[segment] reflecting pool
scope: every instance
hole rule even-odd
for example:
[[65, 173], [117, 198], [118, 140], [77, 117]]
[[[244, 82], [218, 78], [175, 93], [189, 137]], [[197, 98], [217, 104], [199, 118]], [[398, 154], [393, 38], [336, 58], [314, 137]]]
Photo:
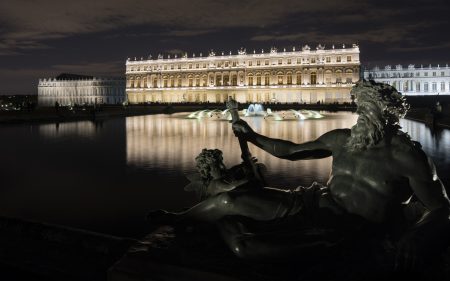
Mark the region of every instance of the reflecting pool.
[[[149, 210], [162, 208], [174, 210], [192, 205], [196, 200], [194, 194], [184, 192], [183, 188], [188, 182], [184, 175], [194, 171], [194, 159], [203, 148], [220, 148], [224, 153], [225, 164], [230, 167], [240, 162], [240, 147], [228, 121], [211, 119], [188, 119], [175, 115], [151, 115], [112, 119], [96, 123], [88, 121], [54, 124], [15, 125], [3, 126], [0, 130], [0, 142], [2, 150], [0, 164], [1, 185], [0, 192], [0, 215], [4, 215], [77, 227], [118, 235], [139, 236], [146, 232], [145, 215]], [[356, 120], [356, 115], [349, 113], [325, 113], [323, 118], [317, 119], [278, 121], [261, 117], [244, 117], [257, 132], [273, 137], [299, 142], [311, 140], [332, 129], [352, 127]], [[267, 182], [274, 187], [291, 187], [310, 184], [314, 181], [325, 183], [330, 172], [331, 158], [293, 162], [275, 158], [250, 144], [251, 153], [267, 166], [268, 172]], [[439, 175], [449, 185], [450, 157], [450, 130], [432, 131], [423, 124], [403, 119], [401, 124], [414, 140], [421, 142], [424, 150], [435, 161]]]

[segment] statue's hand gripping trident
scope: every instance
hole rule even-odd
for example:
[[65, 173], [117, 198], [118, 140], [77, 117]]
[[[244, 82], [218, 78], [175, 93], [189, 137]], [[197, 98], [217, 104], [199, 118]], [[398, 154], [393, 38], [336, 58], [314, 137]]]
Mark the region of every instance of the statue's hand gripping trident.
[[[241, 157], [243, 161], [245, 166], [251, 171], [254, 177], [261, 185], [265, 186], [265, 182], [261, 170], [260, 172], [260, 167], [256, 164], [256, 159], [252, 157], [251, 153], [250, 153], [247, 141], [242, 135], [237, 134], [241, 150]], [[226, 103], [227, 108], [231, 115], [233, 124], [240, 121], [238, 110], [238, 102], [230, 97], [229, 97]]]

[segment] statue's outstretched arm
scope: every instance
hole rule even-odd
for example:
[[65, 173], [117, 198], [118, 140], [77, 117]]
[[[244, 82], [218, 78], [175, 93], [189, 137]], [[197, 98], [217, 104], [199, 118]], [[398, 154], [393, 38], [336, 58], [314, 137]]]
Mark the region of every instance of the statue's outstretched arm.
[[326, 133], [315, 140], [299, 144], [284, 140], [271, 138], [258, 134], [251, 129], [246, 122], [241, 120], [233, 125], [233, 129], [236, 134], [241, 134], [244, 138], [262, 149], [275, 156], [280, 158], [292, 160], [309, 159], [318, 159], [331, 156], [335, 148], [345, 143], [345, 141], [349, 134], [349, 130], [345, 129], [334, 130]]

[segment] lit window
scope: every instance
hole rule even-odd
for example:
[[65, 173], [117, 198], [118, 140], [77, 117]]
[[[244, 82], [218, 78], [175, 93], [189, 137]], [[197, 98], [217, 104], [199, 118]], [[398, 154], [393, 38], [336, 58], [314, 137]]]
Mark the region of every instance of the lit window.
[[297, 64], [301, 64], [301, 58], [297, 58]]
[[302, 81], [302, 74], [301, 73], [297, 73], [297, 82], [296, 80], [297, 85], [301, 85]]
[[283, 85], [283, 75], [278, 75], [278, 85]]
[[315, 85], [317, 82], [317, 76], [315, 72], [312, 72], [311, 75], [310, 79], [311, 85]]
[[434, 82], [432, 84], [432, 90], [433, 92], [437, 92], [437, 84], [438, 83]]
[[265, 77], [265, 85], [269, 85], [270, 84], [269, 80], [270, 78], [268, 74], [266, 74]]
[[339, 56], [336, 58], [336, 62], [341, 62], [341, 56]]
[[235, 74], [233, 75], [232, 76], [232, 86], [237, 86], [237, 75]]

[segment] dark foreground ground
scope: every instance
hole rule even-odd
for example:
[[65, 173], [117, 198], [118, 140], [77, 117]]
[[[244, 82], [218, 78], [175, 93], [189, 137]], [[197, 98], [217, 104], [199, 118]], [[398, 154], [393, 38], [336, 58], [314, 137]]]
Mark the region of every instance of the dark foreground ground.
[[310, 244], [297, 253], [284, 258], [251, 260], [237, 258], [227, 249], [214, 228], [204, 225], [170, 225], [154, 226], [148, 235], [138, 240], [111, 236], [80, 230], [2, 217], [0, 221], [0, 280], [56, 280], [128, 281], [147, 280], [174, 281], [272, 281], [339, 280], [354, 281], [399, 280], [411, 281], [420, 280], [450, 280], [450, 251], [446, 248], [438, 255], [428, 256], [424, 261], [406, 269], [402, 268], [394, 269], [394, 257], [382, 242], [375, 239], [372, 232], [363, 231], [351, 234], [344, 239], [336, 239], [335, 232], [331, 237], [328, 230], [318, 228], [312, 231], [294, 229], [289, 232], [278, 232], [279, 239], [286, 235], [294, 235], [299, 237], [299, 241], [326, 241], [327, 243]]

